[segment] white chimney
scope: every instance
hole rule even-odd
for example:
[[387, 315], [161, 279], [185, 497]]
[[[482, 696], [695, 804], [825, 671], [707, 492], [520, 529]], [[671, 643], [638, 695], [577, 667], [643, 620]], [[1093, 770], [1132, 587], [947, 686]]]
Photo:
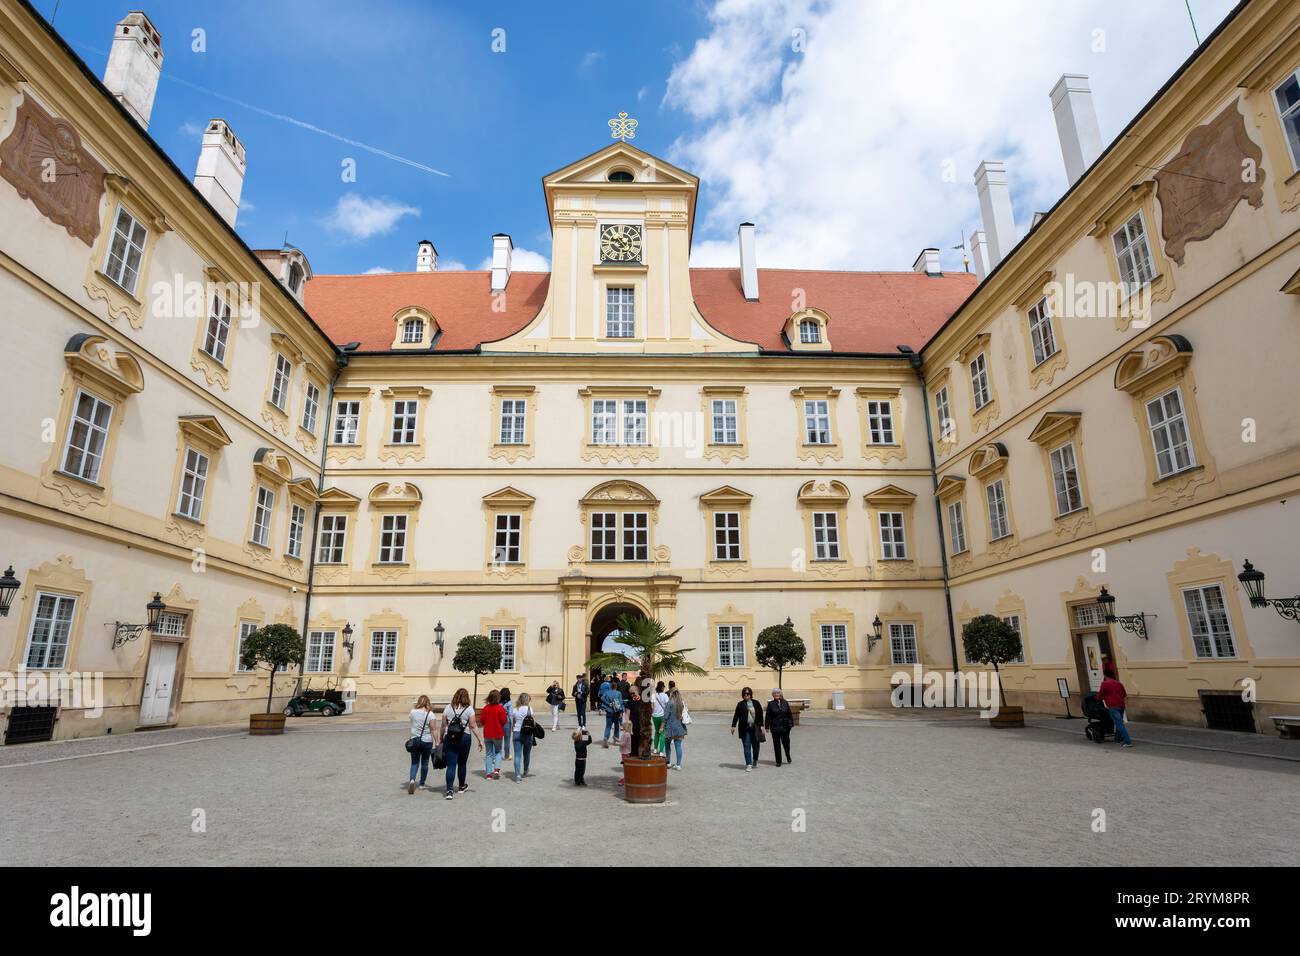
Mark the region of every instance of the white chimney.
[[497, 234], [492, 237], [491, 284], [491, 291], [498, 292], [505, 290], [509, 279], [511, 267], [512, 243], [511, 237], [506, 234]]
[[1062, 152], [1068, 183], [1072, 186], [1101, 154], [1101, 138], [1088, 77], [1080, 74], [1063, 74], [1051, 91], [1050, 96]]
[[743, 295], [746, 301], [759, 301], [759, 289], [755, 242], [755, 225], [750, 222], [742, 222], [738, 230], [741, 280]]
[[243, 146], [224, 119], [214, 118], [208, 124], [204, 134], [193, 184], [231, 227], [235, 227], [246, 169], [246, 154]]
[[116, 25], [104, 78], [104, 85], [122, 104], [141, 126], [147, 130], [163, 60], [160, 35], [147, 16], [139, 11], [132, 11]]
[[913, 272], [922, 273], [928, 276], [937, 276], [941, 274], [939, 258], [939, 250], [935, 248], [925, 248], [920, 253], [912, 266]]
[[988, 266], [991, 271], [1011, 250], [1017, 242], [1005, 164], [1001, 161], [982, 161], [974, 176], [979, 198], [983, 224], [988, 243]]
[[416, 272], [436, 272], [437, 252], [431, 241], [421, 240], [418, 245], [416, 267]]
[[970, 237], [970, 246], [971, 256], [977, 277], [981, 280], [988, 274], [989, 270], [987, 247], [984, 230], [975, 230]]

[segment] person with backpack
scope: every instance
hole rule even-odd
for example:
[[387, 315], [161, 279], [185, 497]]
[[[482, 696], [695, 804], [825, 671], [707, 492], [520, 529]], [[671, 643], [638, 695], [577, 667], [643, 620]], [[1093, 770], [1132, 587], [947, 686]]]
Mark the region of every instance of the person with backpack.
[[486, 706], [476, 715], [482, 729], [485, 747], [485, 769], [487, 779], [500, 779], [501, 758], [508, 717], [506, 711], [499, 703], [500, 695], [497, 690], [492, 690], [488, 696]]
[[558, 725], [561, 711], [564, 705], [565, 697], [558, 680], [553, 682], [547, 690], [546, 701], [551, 706], [552, 718], [552, 731], [558, 731]]
[[792, 763], [790, 752], [790, 733], [795, 721], [789, 703], [784, 698], [780, 688], [773, 688], [771, 700], [766, 704], [765, 724], [771, 733], [776, 767], [782, 766], [782, 750], [784, 750], [786, 762]]
[[623, 718], [624, 706], [623, 698], [616, 685], [609, 681], [605, 681], [601, 685], [599, 696], [600, 705], [606, 721], [603, 742], [603, 747], [608, 748], [610, 735], [612, 730], [614, 741], [618, 745], [620, 737], [620, 730]]
[[517, 784], [528, 774], [532, 747], [537, 730], [534, 712], [530, 705], [530, 694], [521, 693], [513, 710], [513, 721], [512, 728], [514, 747], [514, 779]]
[[408, 794], [414, 794], [416, 788], [417, 766], [419, 770], [419, 788], [425, 788], [433, 746], [434, 723], [432, 719], [432, 706], [428, 695], [421, 695], [413, 709], [409, 712], [410, 732], [407, 747], [410, 757], [410, 775], [407, 790]]
[[443, 712], [441, 736], [447, 763], [445, 799], [453, 799], [453, 783], [459, 778], [459, 793], [468, 791], [467, 776], [471, 734], [478, 742], [480, 752], [485, 748], [479, 734], [468, 690], [460, 687], [455, 693], [452, 700]]
[[[507, 728], [511, 727], [513, 720], [513, 705], [511, 699], [511, 693], [509, 687], [502, 687], [500, 690], [500, 702], [507, 714]], [[504, 736], [503, 759], [507, 761], [511, 759], [511, 735], [508, 731]]]
[[589, 687], [584, 674], [579, 673], [572, 690], [572, 695], [575, 701], [576, 715], [579, 729], [586, 731], [586, 709]]

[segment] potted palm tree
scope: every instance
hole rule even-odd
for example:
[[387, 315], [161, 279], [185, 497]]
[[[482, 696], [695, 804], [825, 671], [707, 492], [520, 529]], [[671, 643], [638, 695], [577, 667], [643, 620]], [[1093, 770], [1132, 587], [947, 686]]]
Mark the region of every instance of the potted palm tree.
[[264, 714], [250, 713], [250, 735], [273, 735], [284, 733], [285, 716], [283, 712], [272, 712], [272, 702], [275, 676], [289, 667], [301, 663], [305, 654], [305, 643], [299, 633], [290, 625], [274, 622], [250, 634], [243, 643], [241, 655], [241, 665], [249, 671], [263, 664], [269, 671], [267, 709]]
[[[678, 674], [707, 675], [706, 671], [685, 658], [692, 648], [674, 649], [671, 645], [681, 628], [668, 633], [659, 619], [625, 614], [618, 619], [619, 643], [629, 649], [629, 653], [600, 652], [586, 661], [587, 670], [597, 668], [606, 673], [635, 668], [638, 672], [637, 683], [643, 701], [652, 693], [658, 679]], [[666, 799], [667, 767], [666, 757], [651, 757], [653, 738], [651, 708], [647, 706], [637, 707], [639, 750], [625, 759], [625, 800], [636, 803], [662, 803]]]

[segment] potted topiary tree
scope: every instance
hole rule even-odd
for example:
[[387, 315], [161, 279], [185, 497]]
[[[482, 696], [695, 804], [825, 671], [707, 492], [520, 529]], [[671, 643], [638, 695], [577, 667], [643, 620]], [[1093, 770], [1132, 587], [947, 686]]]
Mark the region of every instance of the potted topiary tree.
[[240, 657], [242, 667], [251, 671], [261, 665], [269, 669], [267, 709], [263, 714], [250, 714], [250, 735], [274, 735], [283, 733], [286, 715], [282, 712], [272, 712], [273, 687], [275, 675], [295, 664], [301, 664], [305, 654], [305, 642], [298, 632], [289, 624], [273, 623], [257, 630], [245, 638]]
[[[618, 619], [619, 643], [631, 649], [631, 654], [604, 652], [592, 656], [585, 664], [587, 669], [600, 668], [603, 673], [635, 668], [638, 672], [637, 684], [643, 701], [651, 694], [658, 679], [678, 674], [707, 675], [707, 671], [685, 659], [691, 648], [673, 649], [670, 645], [682, 628], [667, 634], [662, 622], [655, 618], [625, 614]], [[643, 706], [638, 709], [639, 752], [624, 759], [625, 800], [636, 803], [662, 803], [666, 799], [667, 761], [663, 756], [651, 758], [653, 739], [651, 707]]]
[[977, 616], [966, 624], [963, 630], [963, 642], [967, 661], [992, 665], [998, 678], [999, 706], [998, 713], [988, 721], [995, 727], [1024, 727], [1023, 710], [1020, 706], [1010, 707], [1006, 705], [998, 665], [1020, 660], [1022, 655], [1022, 640], [1015, 630], [1000, 617], [988, 614]]
[[[787, 618], [787, 623], [766, 627], [758, 634], [755, 647], [755, 658], [760, 666], [777, 671], [777, 686], [782, 688], [784, 694], [783, 675], [784, 667], [804, 663], [807, 648]], [[799, 720], [799, 710], [791, 707], [791, 714], [795, 725]]]
[[460, 673], [472, 673], [474, 677], [474, 689], [471, 703], [477, 707], [477, 683], [479, 676], [494, 673], [499, 669], [501, 661], [501, 647], [489, 637], [483, 635], [476, 634], [464, 636], [460, 641], [453, 661], [453, 668]]

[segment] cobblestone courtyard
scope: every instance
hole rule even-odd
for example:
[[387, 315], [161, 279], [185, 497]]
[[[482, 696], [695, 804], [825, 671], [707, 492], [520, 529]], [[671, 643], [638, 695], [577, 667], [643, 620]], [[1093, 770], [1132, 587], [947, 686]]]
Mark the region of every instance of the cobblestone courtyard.
[[[586, 791], [572, 787], [573, 750], [566, 731], [550, 735], [534, 750], [533, 775], [521, 782], [485, 780], [477, 751], [471, 755], [470, 791], [449, 802], [437, 791], [407, 795], [403, 724], [302, 718], [280, 738], [250, 738], [237, 727], [217, 727], [0, 749], [0, 864], [126, 865], [481, 864], [591, 864], [592, 836], [603, 835], [620, 847], [653, 848], [658, 861], [676, 864], [988, 864], [1111, 865], [1295, 864], [1300, 826], [1300, 762], [1140, 742], [1131, 750], [1085, 742], [1080, 721], [997, 732], [970, 718], [807, 715], [793, 735], [794, 764], [777, 769], [766, 745], [760, 767], [749, 775], [723, 715], [701, 714], [691, 728], [681, 772], [670, 772], [669, 805], [632, 807], [620, 799], [616, 751], [593, 748]], [[1096, 809], [1106, 811], [1106, 832], [1092, 831]], [[206, 832], [193, 832], [197, 810], [204, 811]]]

